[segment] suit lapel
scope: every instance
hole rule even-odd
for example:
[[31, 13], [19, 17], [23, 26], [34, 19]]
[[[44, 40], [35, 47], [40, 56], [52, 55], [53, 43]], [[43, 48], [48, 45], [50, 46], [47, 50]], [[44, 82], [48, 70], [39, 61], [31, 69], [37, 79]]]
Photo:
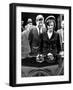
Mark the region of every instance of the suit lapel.
[[49, 38], [47, 33], [46, 32], [46, 36], [48, 40], [52, 40], [54, 36], [54, 31], [50, 39]]
[[54, 36], [54, 31], [50, 39], [52, 40]]

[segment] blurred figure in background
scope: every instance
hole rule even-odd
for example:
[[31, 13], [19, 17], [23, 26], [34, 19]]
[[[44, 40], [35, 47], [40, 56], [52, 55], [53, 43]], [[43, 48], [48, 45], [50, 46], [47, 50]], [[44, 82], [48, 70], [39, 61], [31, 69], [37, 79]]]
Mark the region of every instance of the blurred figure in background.
[[57, 32], [59, 33], [61, 46], [62, 50], [64, 49], [64, 21], [65, 20], [61, 21], [61, 30], [60, 28]]
[[28, 30], [28, 32], [31, 27], [32, 29], [33, 24], [32, 19], [30, 18], [28, 18], [27, 23], [26, 27], [25, 25], [25, 30]]
[[61, 29], [60, 29], [57, 31], [59, 34], [61, 46], [61, 50], [62, 50], [60, 53], [61, 57], [64, 57], [64, 20], [62, 20], [61, 23]]
[[60, 66], [57, 70], [58, 73], [56, 74], [61, 75], [59, 74], [63, 75], [64, 73], [64, 20], [62, 20], [61, 23], [61, 29], [57, 30], [57, 31], [59, 34], [61, 46], [61, 52], [60, 53], [62, 60], [61, 69]]
[[21, 34], [21, 53], [22, 59], [26, 58], [30, 52], [30, 48], [29, 44], [28, 37], [26, 33], [26, 31], [23, 31]]
[[21, 29], [22, 33], [24, 30], [24, 25], [23, 27], [24, 21], [22, 19], [21, 24]]
[[21, 45], [22, 53], [22, 59], [28, 57], [28, 53], [29, 54], [31, 50], [30, 51], [30, 47], [28, 39], [29, 33], [32, 27], [33, 27], [32, 20], [30, 17], [27, 22], [27, 25], [26, 25], [24, 30], [21, 35], [21, 43], [22, 47]]

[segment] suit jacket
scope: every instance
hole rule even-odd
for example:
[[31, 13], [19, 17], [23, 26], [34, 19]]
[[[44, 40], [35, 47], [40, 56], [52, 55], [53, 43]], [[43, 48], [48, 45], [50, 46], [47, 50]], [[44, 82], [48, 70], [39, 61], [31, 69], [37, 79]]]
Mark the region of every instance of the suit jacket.
[[41, 49], [41, 51], [44, 55], [45, 54], [51, 53], [55, 55], [59, 53], [61, 50], [60, 40], [59, 35], [58, 33], [54, 31], [50, 39], [49, 38], [47, 32], [43, 33], [41, 37], [41, 45], [40, 43], [41, 47], [40, 45]]
[[[29, 37], [28, 37], [31, 49], [31, 53], [35, 55], [38, 55], [36, 54], [41, 53], [39, 52], [40, 44], [40, 38], [41, 40], [40, 35], [42, 35], [38, 33], [38, 30], [36, 26], [34, 27], [30, 30]], [[42, 28], [42, 33], [46, 31], [46, 28]]]

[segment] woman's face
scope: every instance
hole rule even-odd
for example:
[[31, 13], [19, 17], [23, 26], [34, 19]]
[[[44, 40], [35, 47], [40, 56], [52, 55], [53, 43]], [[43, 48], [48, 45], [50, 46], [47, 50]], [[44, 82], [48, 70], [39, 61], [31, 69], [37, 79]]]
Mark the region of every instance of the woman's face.
[[52, 32], [54, 28], [54, 22], [52, 21], [50, 22], [49, 22], [47, 26], [49, 31]]

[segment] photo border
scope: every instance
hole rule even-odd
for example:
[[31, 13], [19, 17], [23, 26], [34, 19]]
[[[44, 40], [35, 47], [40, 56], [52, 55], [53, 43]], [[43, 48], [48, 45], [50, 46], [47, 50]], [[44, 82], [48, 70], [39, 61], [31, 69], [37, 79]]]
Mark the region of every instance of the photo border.
[[[56, 84], [62, 84], [71, 83], [71, 7], [69, 6], [61, 6], [51, 5], [47, 5], [33, 4], [25, 4], [17, 3], [13, 3], [11, 4], [10, 5], [10, 11], [9, 9], [10, 13], [10, 63], [9, 64], [10, 68], [9, 72], [10, 76], [9, 79], [10, 83], [9, 81], [11, 87], [12, 85], [13, 87], [18, 86], [26, 86], [41, 85]], [[29, 7], [33, 7], [48, 8], [63, 9], [68, 9], [69, 11], [69, 81], [65, 81], [53, 82], [49, 82], [35, 83], [21, 84], [16, 84], [16, 8], [17, 6], [21, 7], [19, 6], [24, 7], [24, 6]]]

